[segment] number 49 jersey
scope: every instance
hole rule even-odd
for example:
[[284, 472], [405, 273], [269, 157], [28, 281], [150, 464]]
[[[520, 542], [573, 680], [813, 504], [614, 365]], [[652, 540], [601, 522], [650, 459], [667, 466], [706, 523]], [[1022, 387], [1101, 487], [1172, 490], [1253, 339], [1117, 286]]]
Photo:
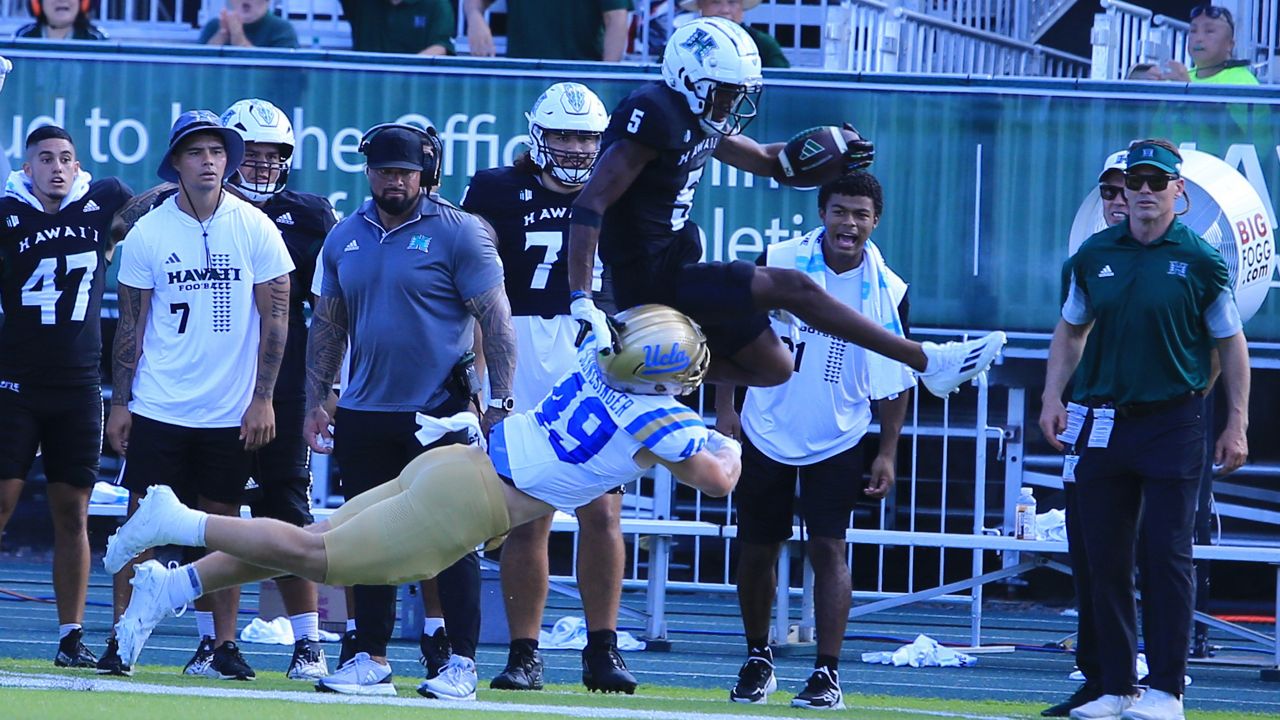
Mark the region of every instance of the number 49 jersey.
[[501, 423], [491, 439], [490, 453], [498, 472], [510, 478], [519, 490], [568, 513], [641, 474], [642, 470], [633, 457], [644, 447], [661, 459], [673, 462], [684, 461], [704, 448], [708, 434], [702, 417], [673, 397], [629, 394], [607, 387], [596, 365], [594, 344], [589, 341], [578, 352], [577, 363], [534, 410], [511, 416]]
[[5, 318], [0, 334], [0, 381], [55, 386], [91, 385], [99, 383], [102, 339], [100, 317], [107, 263], [105, 257], [113, 217], [132, 195], [130, 189], [115, 178], [92, 181], [84, 195], [52, 215], [13, 195], [0, 199], [0, 302]]

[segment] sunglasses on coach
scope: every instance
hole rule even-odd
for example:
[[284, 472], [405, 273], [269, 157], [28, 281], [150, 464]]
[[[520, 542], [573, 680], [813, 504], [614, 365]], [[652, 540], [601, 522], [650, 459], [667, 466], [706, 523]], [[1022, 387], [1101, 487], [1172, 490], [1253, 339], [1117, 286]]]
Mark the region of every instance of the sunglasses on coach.
[[1098, 189], [1101, 196], [1104, 201], [1111, 201], [1121, 194], [1123, 188], [1119, 186], [1104, 184], [1100, 184]]
[[1145, 183], [1153, 192], [1161, 192], [1167, 189], [1169, 183], [1180, 178], [1175, 175], [1162, 173], [1158, 174], [1125, 174], [1125, 187], [1132, 191], [1140, 191]]
[[1212, 19], [1224, 19], [1234, 30], [1234, 20], [1230, 11], [1226, 8], [1205, 4], [1193, 8], [1190, 12], [1189, 19], [1193, 20], [1199, 16], [1204, 15]]

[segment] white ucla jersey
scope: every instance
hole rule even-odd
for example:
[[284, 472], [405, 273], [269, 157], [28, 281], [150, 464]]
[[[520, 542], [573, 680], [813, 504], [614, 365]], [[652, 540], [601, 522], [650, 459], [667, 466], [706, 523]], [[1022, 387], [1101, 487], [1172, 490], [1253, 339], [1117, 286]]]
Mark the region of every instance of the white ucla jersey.
[[[864, 351], [861, 347], [814, 329], [801, 321], [794, 327], [774, 319], [774, 330], [791, 351], [794, 359], [793, 373], [787, 382], [773, 387], [752, 387], [748, 389], [741, 416], [742, 428], [753, 444], [772, 460], [792, 465], [807, 465], [826, 459], [855, 446], [867, 432], [871, 419], [869, 383]], [[841, 274], [826, 270], [826, 290], [840, 301], [859, 311], [862, 307], [862, 271], [860, 267]]]
[[260, 210], [228, 193], [207, 223], [207, 242], [197, 221], [179, 209], [173, 196], [139, 220], [123, 242], [119, 283], [152, 292], [130, 410], [149, 418], [186, 427], [237, 427], [250, 401], [256, 380], [260, 325], [253, 286], [287, 275], [295, 268], [278, 228]]
[[688, 459], [705, 447], [708, 433], [702, 417], [673, 397], [629, 394], [607, 387], [594, 359], [595, 349], [589, 341], [576, 355], [576, 364], [534, 409], [505, 419], [495, 432], [490, 451], [498, 471], [511, 479], [519, 490], [568, 513], [614, 488], [637, 477], [643, 470], [634, 457], [644, 447], [663, 460], [676, 462]]
[[570, 316], [558, 315], [548, 318], [535, 315], [512, 316], [512, 325], [516, 336], [518, 361], [516, 365], [513, 386], [515, 412], [522, 412], [535, 408], [565, 374], [576, 368], [576, 351], [574, 341], [579, 331], [579, 323]]

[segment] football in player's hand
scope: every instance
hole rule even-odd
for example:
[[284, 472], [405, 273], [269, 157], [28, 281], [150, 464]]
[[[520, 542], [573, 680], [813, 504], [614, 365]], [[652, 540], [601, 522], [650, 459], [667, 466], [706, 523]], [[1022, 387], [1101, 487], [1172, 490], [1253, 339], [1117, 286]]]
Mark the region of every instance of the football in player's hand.
[[850, 124], [843, 127], [827, 126], [811, 128], [798, 133], [788, 141], [779, 156], [785, 177], [784, 184], [800, 187], [815, 187], [831, 182], [853, 170], [868, 166], [875, 149]]

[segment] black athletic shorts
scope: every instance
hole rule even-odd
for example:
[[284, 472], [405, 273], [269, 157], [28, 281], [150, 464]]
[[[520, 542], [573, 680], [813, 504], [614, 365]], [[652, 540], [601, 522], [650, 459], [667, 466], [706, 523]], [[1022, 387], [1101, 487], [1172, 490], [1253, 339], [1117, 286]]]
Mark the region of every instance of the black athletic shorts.
[[718, 262], [698, 262], [700, 246], [697, 226], [690, 221], [681, 232], [679, 240], [668, 248], [664, 255], [612, 268], [612, 278], [617, 308], [624, 309], [647, 303], [659, 303], [671, 306], [692, 317], [703, 328], [713, 357], [731, 357], [751, 342], [770, 326], [767, 314], [756, 309], [751, 292], [751, 283], [756, 271], [755, 264], [746, 261]]
[[809, 537], [844, 538], [856, 502], [865, 486], [863, 443], [827, 459], [810, 465], [796, 466], [778, 462], [764, 454], [743, 434], [742, 471], [734, 496], [737, 511], [738, 537], [744, 541], [762, 544], [782, 542], [792, 536], [796, 480], [800, 479], [800, 514]]
[[249, 504], [254, 517], [264, 517], [276, 519], [302, 527], [312, 523], [310, 491], [311, 491], [310, 450], [303, 436], [303, 427], [305, 416], [305, 400], [274, 401], [276, 436], [271, 443], [252, 453], [251, 474], [256, 488], [247, 492], [244, 501]]
[[99, 385], [68, 387], [23, 385], [15, 390], [7, 386], [0, 389], [0, 479], [27, 479], [38, 449], [42, 454], [45, 473], [49, 482], [59, 482], [82, 488], [92, 487], [97, 478], [102, 447], [103, 407]]
[[141, 496], [151, 485], [169, 485], [184, 502], [191, 504], [199, 498], [239, 506], [250, 474], [250, 454], [245, 450], [239, 427], [219, 428], [190, 428], [157, 421], [134, 413], [128, 450], [122, 472], [122, 486]]

